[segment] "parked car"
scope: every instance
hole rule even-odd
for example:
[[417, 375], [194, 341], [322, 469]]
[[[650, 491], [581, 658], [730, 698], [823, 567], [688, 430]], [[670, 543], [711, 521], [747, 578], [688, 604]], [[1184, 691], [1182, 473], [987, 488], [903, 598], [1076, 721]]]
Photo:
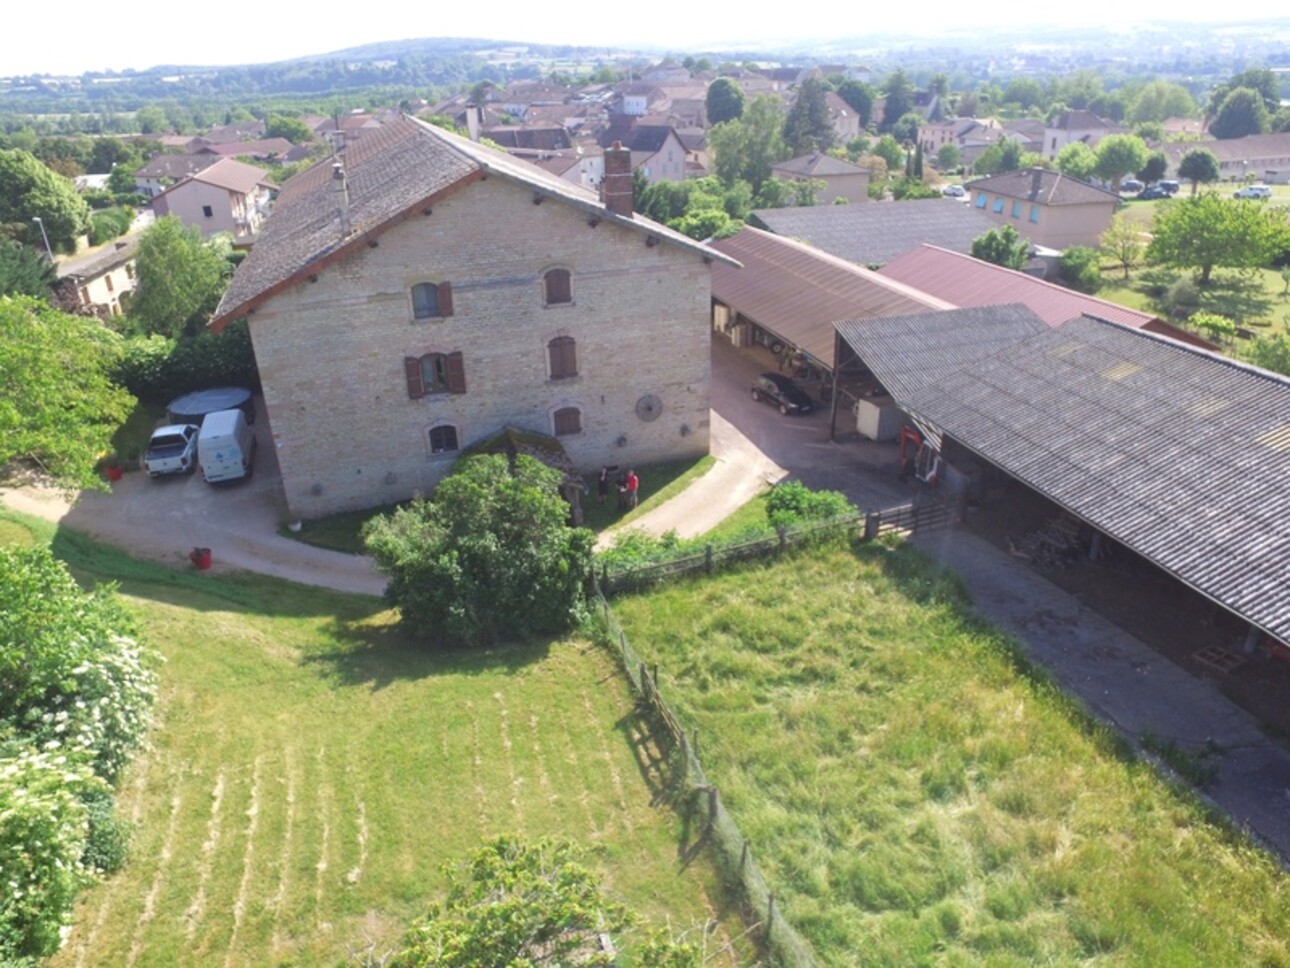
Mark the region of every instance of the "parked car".
[[192, 424], [162, 426], [154, 430], [150, 438], [143, 464], [144, 468], [151, 477], [174, 474], [190, 473], [197, 468], [197, 447], [199, 427]]
[[1120, 191], [1130, 193], [1139, 192], [1143, 190], [1145, 186], [1141, 181], [1131, 178], [1123, 180], [1120, 184]]
[[1249, 185], [1238, 190], [1234, 193], [1234, 197], [1238, 199], [1263, 199], [1270, 198], [1272, 194], [1270, 187], [1265, 185]]
[[809, 395], [788, 377], [780, 373], [766, 372], [758, 377], [752, 387], [752, 398], [757, 401], [765, 401], [777, 406], [782, 414], [801, 414], [809, 412], [813, 409], [813, 403]]
[[942, 195], [950, 197], [960, 198], [965, 196], [966, 192], [963, 186], [959, 184], [946, 185], [942, 190]]
[[1170, 193], [1158, 185], [1153, 185], [1140, 191], [1135, 197], [1140, 200], [1146, 200], [1165, 199], [1171, 197]]
[[1180, 189], [1180, 184], [1178, 181], [1169, 179], [1162, 179], [1155, 184], [1171, 196], [1177, 193]]

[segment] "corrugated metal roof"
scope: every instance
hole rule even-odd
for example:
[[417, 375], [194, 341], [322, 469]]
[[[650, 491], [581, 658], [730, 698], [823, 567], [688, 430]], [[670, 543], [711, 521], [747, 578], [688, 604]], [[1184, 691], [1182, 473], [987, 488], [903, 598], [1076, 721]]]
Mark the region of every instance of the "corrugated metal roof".
[[1220, 356], [1084, 316], [999, 350], [992, 356], [913, 392], [901, 405], [1210, 598], [1282, 640], [1290, 641], [1290, 524], [1285, 493], [1290, 474], [1290, 380]]
[[1137, 329], [1143, 328], [1156, 318], [1151, 315], [1070, 290], [1021, 273], [933, 245], [924, 244], [892, 261], [879, 270], [879, 274], [964, 306], [983, 306], [1019, 302], [1025, 304], [1049, 325], [1056, 327], [1084, 313]]
[[712, 243], [712, 247], [744, 264], [742, 269], [715, 263], [712, 268], [713, 296], [765, 328], [786, 339], [827, 366], [834, 366], [834, 322], [841, 320], [857, 320], [931, 310], [954, 308], [952, 304], [803, 244], [747, 226], [735, 236]]
[[837, 323], [837, 332], [857, 354], [877, 379], [898, 402], [908, 399], [923, 387], [937, 383], [945, 377], [1047, 328], [1044, 322], [1023, 304], [964, 308], [859, 321], [850, 320]]
[[964, 205], [955, 200], [938, 198], [892, 202], [794, 207], [756, 210], [752, 214], [762, 224], [778, 235], [802, 240], [829, 253], [863, 266], [882, 265], [924, 243], [931, 243], [955, 251], [970, 253], [973, 240], [996, 226], [992, 218], [969, 205]]

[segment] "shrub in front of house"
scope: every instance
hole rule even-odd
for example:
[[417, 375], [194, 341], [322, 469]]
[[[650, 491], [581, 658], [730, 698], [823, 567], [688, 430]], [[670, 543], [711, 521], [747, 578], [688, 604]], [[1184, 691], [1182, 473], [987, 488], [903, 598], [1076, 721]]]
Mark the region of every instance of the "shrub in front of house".
[[124, 353], [113, 374], [114, 380], [142, 401], [163, 404], [186, 393], [216, 386], [243, 386], [258, 390], [259, 380], [248, 327], [243, 320], [228, 325], [221, 334], [207, 333], [176, 340], [157, 335], [135, 336], [126, 340]]

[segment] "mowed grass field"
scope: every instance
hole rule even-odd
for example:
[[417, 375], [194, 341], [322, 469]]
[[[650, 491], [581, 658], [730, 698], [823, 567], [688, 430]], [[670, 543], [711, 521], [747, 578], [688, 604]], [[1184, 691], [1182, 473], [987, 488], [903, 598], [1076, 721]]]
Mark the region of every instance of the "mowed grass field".
[[1189, 794], [1174, 790], [1021, 660], [1003, 637], [971, 615], [957, 584], [911, 550], [870, 545], [805, 552], [613, 601], [615, 612], [644, 661], [659, 663], [663, 691], [684, 722], [701, 730], [705, 770], [744, 833], [787, 915], [827, 965], [1067, 965], [1218, 966], [1290, 964], [1290, 881], [1271, 859], [1212, 818]]
[[[62, 531], [52, 545], [83, 581], [116, 580], [143, 625], [145, 639], [164, 654], [161, 697], [151, 750], [138, 758], [123, 780], [119, 811], [137, 826], [127, 867], [84, 893], [70, 937], [55, 966], [245, 966], [334, 964], [373, 940], [382, 951], [445, 885], [440, 865], [462, 861], [492, 834], [558, 835], [585, 846], [612, 895], [657, 925], [679, 932], [713, 918], [723, 922], [715, 940], [742, 932], [736, 911], [723, 908], [716, 876], [704, 857], [683, 866], [680, 856], [681, 824], [660, 790], [660, 753], [607, 652], [577, 638], [451, 655], [429, 653], [404, 633], [381, 603], [254, 576], [206, 577], [143, 564]], [[0, 537], [9, 541], [48, 540], [47, 526], [6, 515]], [[746, 950], [713, 962], [729, 966], [751, 960]]]

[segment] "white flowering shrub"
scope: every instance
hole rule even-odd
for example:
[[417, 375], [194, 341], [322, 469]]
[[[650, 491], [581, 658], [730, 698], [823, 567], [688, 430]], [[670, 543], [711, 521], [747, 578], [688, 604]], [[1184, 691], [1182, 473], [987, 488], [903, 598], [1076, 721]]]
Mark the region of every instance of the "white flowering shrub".
[[134, 641], [134, 624], [110, 587], [85, 592], [47, 548], [0, 549], [0, 965], [49, 955], [59, 948], [67, 930], [76, 893], [96, 871], [117, 867], [124, 856], [126, 828], [113, 818], [111, 787], [146, 734], [156, 693], [158, 656]]
[[86, 764], [80, 765], [63, 753], [39, 751], [16, 743], [0, 744], [0, 960], [43, 957], [57, 951], [68, 931], [75, 896], [92, 875], [81, 863], [89, 830], [88, 811], [80, 796], [86, 790], [105, 785]]

